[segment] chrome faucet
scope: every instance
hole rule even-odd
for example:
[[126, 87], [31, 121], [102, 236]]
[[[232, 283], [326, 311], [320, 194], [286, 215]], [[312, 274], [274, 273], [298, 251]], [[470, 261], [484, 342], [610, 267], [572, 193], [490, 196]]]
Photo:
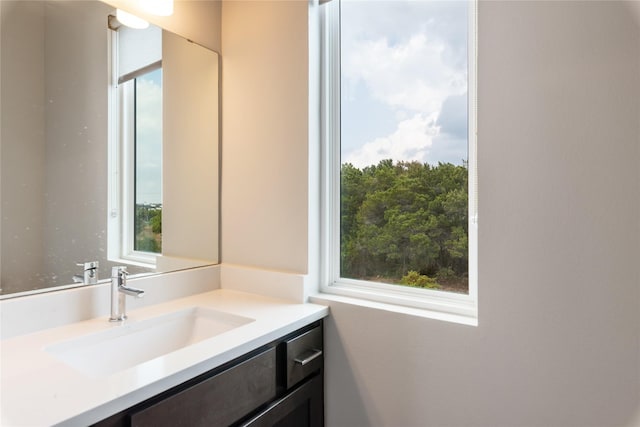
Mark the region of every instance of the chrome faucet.
[[77, 266], [83, 267], [83, 275], [74, 275], [73, 278], [74, 283], [82, 283], [86, 285], [91, 284], [97, 284], [98, 280], [98, 273], [99, 261], [91, 261], [89, 262], [76, 263]]
[[112, 267], [111, 286], [111, 310], [110, 321], [113, 322], [123, 321], [127, 318], [126, 313], [126, 295], [128, 295], [140, 298], [144, 296], [144, 290], [127, 287], [126, 280], [128, 274], [125, 266], [116, 266]]

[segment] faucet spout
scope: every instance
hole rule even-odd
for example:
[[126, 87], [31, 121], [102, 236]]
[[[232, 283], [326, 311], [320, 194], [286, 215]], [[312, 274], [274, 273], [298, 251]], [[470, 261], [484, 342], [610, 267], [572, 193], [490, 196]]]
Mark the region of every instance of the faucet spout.
[[122, 266], [112, 267], [111, 288], [111, 315], [109, 320], [112, 322], [119, 322], [126, 319], [126, 295], [133, 296], [137, 298], [140, 298], [144, 296], [144, 290], [133, 288], [127, 286], [127, 272], [126, 267]]
[[145, 295], [145, 291], [140, 289], [128, 287], [126, 286], [120, 286], [119, 289], [120, 292], [127, 295], [132, 296], [136, 298], [141, 298]]

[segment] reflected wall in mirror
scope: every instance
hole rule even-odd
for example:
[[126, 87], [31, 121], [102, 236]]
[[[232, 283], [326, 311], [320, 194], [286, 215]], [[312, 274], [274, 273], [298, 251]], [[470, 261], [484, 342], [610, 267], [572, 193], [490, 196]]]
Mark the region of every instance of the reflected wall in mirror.
[[162, 248], [156, 264], [138, 263], [121, 257], [122, 251], [114, 249], [114, 234], [121, 239], [125, 235], [122, 223], [123, 193], [113, 188], [126, 174], [116, 165], [123, 154], [116, 151], [118, 158], [109, 158], [120, 138], [112, 119], [116, 111], [110, 104], [112, 31], [107, 29], [107, 16], [115, 12], [112, 7], [97, 1], [0, 1], [0, 78], [0, 199], [1, 203], [0, 248], [0, 294], [5, 295], [72, 284], [83, 272], [82, 262], [99, 261], [99, 279], [108, 279], [112, 265], [128, 265], [131, 273], [161, 272], [218, 263], [218, 54], [162, 30], [162, 184]]

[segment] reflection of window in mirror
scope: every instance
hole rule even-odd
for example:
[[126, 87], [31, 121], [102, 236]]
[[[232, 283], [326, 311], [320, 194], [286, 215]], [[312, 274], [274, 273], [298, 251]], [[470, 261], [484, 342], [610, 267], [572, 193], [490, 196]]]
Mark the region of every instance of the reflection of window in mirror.
[[111, 134], [109, 147], [110, 157], [109, 258], [114, 261], [151, 266], [155, 265], [156, 256], [162, 252], [162, 55], [162, 30], [153, 26], [144, 29], [133, 29], [121, 26], [112, 35], [111, 43], [112, 75], [112, 86], [110, 92], [110, 126]]
[[133, 183], [134, 203], [133, 210], [134, 236], [133, 234], [134, 251], [161, 253], [161, 243], [162, 193], [161, 189], [162, 171], [162, 69], [158, 69], [135, 78], [130, 84], [135, 84], [134, 94], [135, 113], [132, 119], [135, 124], [134, 153], [134, 167], [135, 171]]

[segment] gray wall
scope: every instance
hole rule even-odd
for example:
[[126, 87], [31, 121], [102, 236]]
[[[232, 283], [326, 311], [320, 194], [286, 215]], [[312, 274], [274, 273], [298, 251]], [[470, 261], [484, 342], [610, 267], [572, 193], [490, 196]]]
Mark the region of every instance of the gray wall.
[[[640, 393], [640, 306], [639, 245], [640, 24], [624, 2], [482, 2], [479, 9], [479, 295], [479, 327], [475, 328], [334, 303], [326, 327], [326, 425], [331, 426], [591, 426], [638, 425]], [[305, 79], [307, 25], [306, 2], [224, 2], [222, 7], [223, 91], [223, 262], [308, 272], [306, 208], [310, 196], [307, 187], [307, 90]]]
[[[45, 57], [46, 165], [43, 197], [46, 209], [43, 245], [45, 249], [44, 271], [48, 276], [45, 286], [71, 284], [73, 274], [82, 274], [82, 268], [75, 263], [105, 259], [107, 244], [107, 195], [108, 82], [108, 31], [105, 26], [105, 18], [112, 8], [101, 3], [91, 2], [66, 2], [46, 2]], [[105, 264], [100, 270], [100, 278], [108, 277]]]
[[45, 123], [44, 102], [45, 96], [44, 73], [44, 35], [45, 7], [44, 2], [29, 2], [1, 1], [0, 6], [0, 16], [2, 20], [2, 35], [1, 63], [2, 83], [0, 91], [3, 110], [0, 119], [1, 166], [2, 182], [1, 226], [2, 234], [1, 245], [2, 261], [0, 285], [5, 291], [17, 291], [38, 279], [44, 260], [42, 241], [45, 216], [43, 193], [45, 169]]
[[3, 32], [2, 49], [2, 102], [4, 109], [2, 119], [2, 272], [1, 281], [4, 294], [71, 283], [73, 274], [81, 272], [75, 262], [100, 258], [100, 248], [106, 248], [106, 201], [98, 196], [106, 194], [107, 84], [107, 54], [105, 17], [110, 7], [96, 2], [74, 2], [74, 8], [68, 7], [69, 2], [24, 2], [4, 1], [2, 5]]

